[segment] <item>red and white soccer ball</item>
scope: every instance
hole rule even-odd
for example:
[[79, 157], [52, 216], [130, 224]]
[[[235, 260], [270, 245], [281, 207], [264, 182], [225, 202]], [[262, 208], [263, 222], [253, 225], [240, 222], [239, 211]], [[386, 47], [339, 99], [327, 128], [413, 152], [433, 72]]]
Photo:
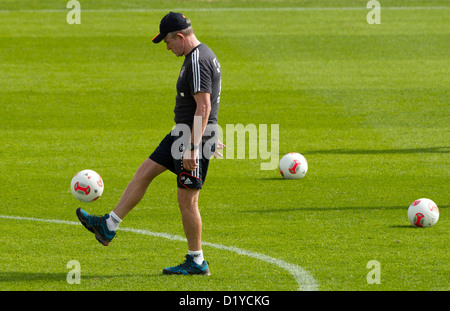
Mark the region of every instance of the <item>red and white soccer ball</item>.
[[104, 188], [103, 180], [99, 174], [92, 170], [87, 169], [79, 172], [72, 178], [71, 185], [71, 191], [74, 197], [79, 200], [86, 203], [95, 201], [102, 195]]
[[308, 164], [304, 156], [298, 153], [291, 152], [287, 154], [282, 157], [279, 163], [279, 170], [282, 176], [286, 179], [298, 179], [302, 178], [306, 175], [308, 168]]
[[439, 218], [439, 210], [436, 204], [432, 200], [424, 198], [422, 198], [415, 201], [409, 206], [408, 213], [408, 218], [411, 224], [416, 227], [430, 227], [436, 224]]

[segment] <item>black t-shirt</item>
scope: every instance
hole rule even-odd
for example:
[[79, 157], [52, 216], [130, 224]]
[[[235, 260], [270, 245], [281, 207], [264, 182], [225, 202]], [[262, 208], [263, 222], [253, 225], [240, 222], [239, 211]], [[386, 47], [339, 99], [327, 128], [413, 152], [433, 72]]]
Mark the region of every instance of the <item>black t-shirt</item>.
[[191, 127], [193, 122], [196, 105], [193, 95], [199, 92], [209, 93], [211, 101], [211, 110], [208, 122], [210, 124], [217, 124], [218, 118], [218, 112], [221, 88], [221, 75], [220, 64], [212, 50], [202, 43], [196, 47], [186, 56], [180, 72], [176, 87], [177, 89], [176, 103], [174, 111], [175, 113], [175, 122], [189, 125]]

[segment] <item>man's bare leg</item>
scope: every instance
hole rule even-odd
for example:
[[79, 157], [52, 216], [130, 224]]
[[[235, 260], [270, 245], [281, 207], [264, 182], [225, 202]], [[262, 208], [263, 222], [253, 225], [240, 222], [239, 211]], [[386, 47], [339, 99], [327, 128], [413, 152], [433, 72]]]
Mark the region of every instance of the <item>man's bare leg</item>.
[[187, 240], [188, 244], [188, 249], [192, 251], [201, 251], [201, 242], [202, 222], [198, 207], [199, 189], [188, 189], [178, 188], [178, 201], [181, 213], [183, 226]]
[[91, 215], [79, 207], [76, 211], [77, 216], [82, 224], [90, 231], [95, 234], [96, 239], [103, 245], [108, 246], [111, 241], [116, 235], [116, 230], [122, 220], [142, 199], [145, 194], [148, 187], [153, 179], [167, 169], [150, 159], [146, 159], [141, 165], [128, 185], [125, 190], [115, 209], [108, 215], [102, 217], [93, 215]]
[[162, 274], [189, 274], [210, 275], [210, 272], [207, 261], [204, 261], [201, 240], [202, 226], [202, 222], [198, 207], [199, 189], [192, 189], [178, 188], [177, 196], [182, 218], [183, 226], [188, 243], [188, 255], [185, 262], [177, 266], [164, 269]]
[[142, 199], [146, 192], [148, 187], [154, 178], [166, 170], [165, 167], [148, 158], [142, 163], [136, 172], [134, 176], [128, 185], [123, 193], [121, 198], [113, 211], [120, 219], [123, 219]]

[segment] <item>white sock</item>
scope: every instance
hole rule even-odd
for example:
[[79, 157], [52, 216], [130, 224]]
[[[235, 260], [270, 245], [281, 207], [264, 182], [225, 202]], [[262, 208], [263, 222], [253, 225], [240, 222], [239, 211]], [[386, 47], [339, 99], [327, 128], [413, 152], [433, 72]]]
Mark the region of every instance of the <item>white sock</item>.
[[188, 255], [191, 255], [193, 258], [195, 263], [199, 264], [200, 266], [203, 263], [204, 259], [203, 255], [203, 251], [202, 250], [198, 251], [192, 251], [188, 250]]
[[107, 226], [110, 231], [116, 231], [119, 225], [122, 221], [112, 210], [109, 215], [111, 216], [106, 220]]

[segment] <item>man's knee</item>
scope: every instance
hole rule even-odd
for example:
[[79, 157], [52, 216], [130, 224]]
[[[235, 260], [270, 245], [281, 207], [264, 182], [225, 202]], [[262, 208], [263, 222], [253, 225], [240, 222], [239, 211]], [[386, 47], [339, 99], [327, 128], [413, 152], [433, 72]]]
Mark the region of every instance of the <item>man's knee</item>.
[[149, 183], [157, 176], [166, 170], [167, 169], [163, 166], [148, 158], [140, 165], [133, 179], [137, 181], [139, 181]]
[[177, 196], [178, 198], [178, 202], [181, 209], [186, 209], [197, 208], [198, 205], [198, 201], [199, 189], [192, 189], [178, 188]]

